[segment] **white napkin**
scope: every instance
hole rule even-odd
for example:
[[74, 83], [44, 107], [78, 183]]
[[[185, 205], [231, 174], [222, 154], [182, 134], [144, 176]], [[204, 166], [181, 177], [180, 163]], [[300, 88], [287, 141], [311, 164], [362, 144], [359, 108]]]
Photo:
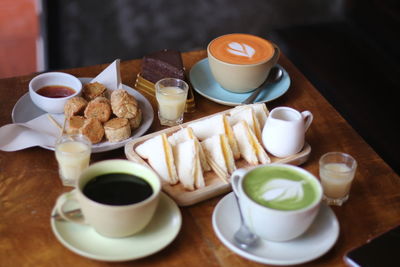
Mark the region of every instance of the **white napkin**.
[[112, 63], [97, 76], [93, 79], [92, 78], [91, 82], [97, 82], [101, 83], [111, 90], [120, 89], [122, 88], [120, 73], [120, 59], [117, 59]]
[[[60, 129], [49, 120], [48, 114], [44, 114], [26, 123], [21, 123], [9, 124], [4, 126], [0, 128], [0, 150], [7, 151], [15, 151], [30, 147], [37, 146], [47, 146], [54, 147], [56, 140], [60, 133]], [[63, 115], [52, 115], [54, 119], [63, 121]]]
[[[15, 151], [35, 146], [54, 147], [57, 138], [60, 134], [60, 130], [49, 118], [48, 114], [44, 114], [26, 123], [18, 123], [10, 124], [0, 127], [0, 150], [5, 151]], [[119, 89], [122, 87], [120, 75], [120, 60], [118, 59], [112, 63], [90, 82], [98, 82], [103, 84], [111, 90]], [[57, 121], [61, 127], [65, 119], [63, 114], [52, 114], [51, 116]]]

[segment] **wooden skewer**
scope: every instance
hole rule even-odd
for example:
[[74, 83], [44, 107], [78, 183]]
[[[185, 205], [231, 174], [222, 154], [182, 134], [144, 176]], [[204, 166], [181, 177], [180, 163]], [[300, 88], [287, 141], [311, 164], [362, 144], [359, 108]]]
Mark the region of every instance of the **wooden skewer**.
[[62, 128], [54, 118], [49, 114], [47, 114], [47, 117], [50, 121], [51, 122], [58, 128], [61, 130], [62, 130]]
[[60, 133], [60, 137], [64, 134], [66, 122], [67, 118], [65, 116], [64, 119], [62, 127]]
[[63, 124], [61, 127], [59, 124], [50, 114], [47, 114], [47, 118], [58, 128], [60, 129], [60, 136], [62, 136], [65, 130], [65, 126], [67, 118], [65, 116]]

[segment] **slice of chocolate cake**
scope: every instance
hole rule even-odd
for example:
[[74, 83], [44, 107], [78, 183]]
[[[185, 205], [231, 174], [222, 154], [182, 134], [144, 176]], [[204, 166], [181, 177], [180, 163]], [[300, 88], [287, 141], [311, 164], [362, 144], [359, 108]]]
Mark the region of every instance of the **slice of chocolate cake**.
[[147, 80], [155, 83], [159, 80], [163, 78], [178, 78], [184, 80], [185, 76], [182, 60], [180, 52], [172, 50], [165, 49], [145, 56], [143, 58], [141, 73], [141, 76]]

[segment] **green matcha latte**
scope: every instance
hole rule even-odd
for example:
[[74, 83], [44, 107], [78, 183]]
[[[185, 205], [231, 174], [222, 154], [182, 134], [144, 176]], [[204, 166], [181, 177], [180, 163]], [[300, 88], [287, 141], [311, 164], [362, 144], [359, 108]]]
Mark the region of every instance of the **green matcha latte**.
[[318, 187], [317, 182], [301, 172], [278, 166], [270, 166], [263, 168], [257, 168], [249, 172], [243, 181], [243, 188], [246, 194], [253, 200], [259, 204], [269, 208], [280, 210], [297, 210], [305, 208], [315, 202], [318, 197]]

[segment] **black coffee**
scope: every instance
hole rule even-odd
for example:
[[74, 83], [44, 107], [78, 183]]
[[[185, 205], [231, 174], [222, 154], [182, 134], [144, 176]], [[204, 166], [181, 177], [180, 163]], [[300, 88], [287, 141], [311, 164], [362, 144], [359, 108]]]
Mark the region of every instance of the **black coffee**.
[[122, 173], [110, 173], [101, 175], [100, 175], [90, 180], [83, 188], [83, 193], [90, 199], [103, 204], [114, 205], [127, 205], [139, 202], [144, 200], [152, 195], [153, 190], [149, 183], [140, 177], [134, 175]]

